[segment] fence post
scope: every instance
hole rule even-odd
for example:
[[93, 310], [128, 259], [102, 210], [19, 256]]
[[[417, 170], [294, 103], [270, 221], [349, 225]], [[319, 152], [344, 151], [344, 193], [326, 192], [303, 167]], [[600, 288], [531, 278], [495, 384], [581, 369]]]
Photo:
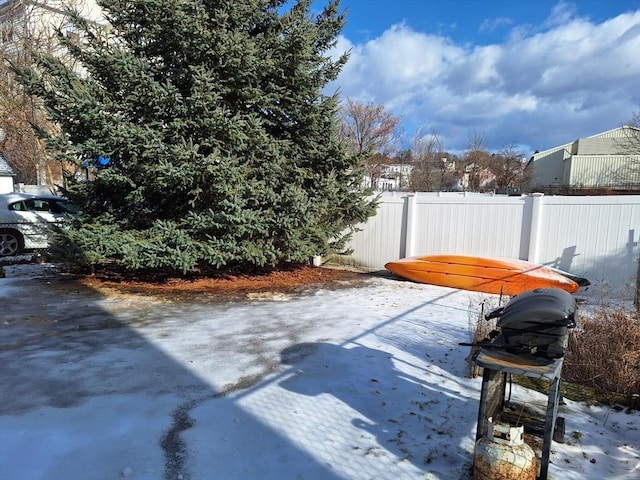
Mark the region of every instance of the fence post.
[[416, 196], [413, 192], [407, 195], [406, 229], [405, 238], [405, 257], [410, 257], [414, 255], [414, 238], [415, 210]]
[[634, 300], [634, 305], [636, 306], [636, 310], [640, 313], [640, 255], [638, 255], [638, 270], [636, 274], [636, 294]]
[[532, 201], [531, 216], [529, 246], [527, 258], [528, 261], [536, 263], [538, 262], [539, 249], [540, 229], [543, 212], [543, 201], [544, 193], [532, 193], [531, 195]]

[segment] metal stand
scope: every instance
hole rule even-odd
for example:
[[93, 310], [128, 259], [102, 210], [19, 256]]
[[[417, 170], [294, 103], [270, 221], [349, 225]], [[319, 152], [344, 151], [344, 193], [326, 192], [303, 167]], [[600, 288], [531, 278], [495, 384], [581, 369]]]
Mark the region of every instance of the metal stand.
[[563, 358], [553, 360], [543, 359], [527, 355], [516, 355], [503, 351], [481, 348], [474, 357], [475, 363], [484, 369], [478, 418], [476, 441], [487, 434], [488, 417], [498, 418], [504, 409], [505, 400], [506, 373], [521, 375], [545, 380], [549, 382], [548, 399], [544, 422], [543, 445], [538, 480], [547, 480], [551, 443], [554, 438], [554, 430], [556, 423], [560, 393], [559, 389]]

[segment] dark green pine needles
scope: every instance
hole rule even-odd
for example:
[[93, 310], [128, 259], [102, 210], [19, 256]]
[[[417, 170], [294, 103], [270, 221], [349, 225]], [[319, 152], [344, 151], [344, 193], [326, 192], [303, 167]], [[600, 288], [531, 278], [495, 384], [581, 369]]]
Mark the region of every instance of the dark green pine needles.
[[[333, 59], [329, 56], [345, 20], [337, 1], [330, 1], [319, 15], [312, 15], [311, 0], [242, 0], [100, 0], [110, 27], [96, 26], [69, 12], [82, 40], [58, 36], [69, 56], [63, 61], [34, 51], [34, 67], [17, 71], [28, 92], [40, 97], [59, 130], [48, 137], [48, 146], [60, 161], [87, 166], [89, 181], [69, 178], [68, 194], [79, 206], [82, 214], [58, 235], [54, 250], [89, 266], [113, 261], [127, 269], [170, 269], [186, 273], [198, 267], [238, 265], [272, 266], [306, 261], [310, 256], [340, 251], [353, 228], [373, 213], [375, 206], [368, 192], [362, 189], [358, 159], [350, 156], [336, 138], [338, 97], [323, 94], [323, 87], [336, 78], [347, 57]], [[94, 167], [99, 155], [112, 159], [107, 167]]]

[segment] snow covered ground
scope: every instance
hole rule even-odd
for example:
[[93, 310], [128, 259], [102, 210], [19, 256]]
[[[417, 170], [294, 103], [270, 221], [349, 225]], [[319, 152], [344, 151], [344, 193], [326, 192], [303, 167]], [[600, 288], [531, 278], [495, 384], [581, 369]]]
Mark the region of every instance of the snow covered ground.
[[[259, 295], [243, 301], [219, 302], [203, 294], [193, 301], [95, 292], [54, 276], [49, 266], [5, 266], [6, 278], [0, 278], [0, 478], [9, 480], [208, 479], [470, 479], [481, 379], [468, 379], [467, 348], [457, 344], [469, 340], [469, 323], [475, 319], [485, 295], [371, 276], [363, 285], [331, 290], [310, 291], [304, 295]], [[567, 401], [559, 410], [566, 419], [566, 443], [552, 443], [550, 479], [640, 479], [640, 414]], [[513, 399], [543, 408], [547, 397], [515, 386]]]

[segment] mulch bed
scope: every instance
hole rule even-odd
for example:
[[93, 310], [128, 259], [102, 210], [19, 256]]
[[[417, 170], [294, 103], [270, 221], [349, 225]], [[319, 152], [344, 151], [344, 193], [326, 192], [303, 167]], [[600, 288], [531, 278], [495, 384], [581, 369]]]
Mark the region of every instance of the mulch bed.
[[79, 281], [87, 286], [112, 288], [122, 292], [151, 294], [176, 293], [243, 294], [250, 292], [274, 291], [291, 293], [312, 288], [337, 288], [355, 286], [368, 280], [368, 275], [351, 271], [328, 268], [321, 268], [306, 266], [288, 266], [281, 269], [257, 271], [240, 271], [236, 269], [204, 272], [184, 277], [181, 276], [144, 272], [132, 277], [113, 271], [109, 272], [105, 271], [78, 277]]

